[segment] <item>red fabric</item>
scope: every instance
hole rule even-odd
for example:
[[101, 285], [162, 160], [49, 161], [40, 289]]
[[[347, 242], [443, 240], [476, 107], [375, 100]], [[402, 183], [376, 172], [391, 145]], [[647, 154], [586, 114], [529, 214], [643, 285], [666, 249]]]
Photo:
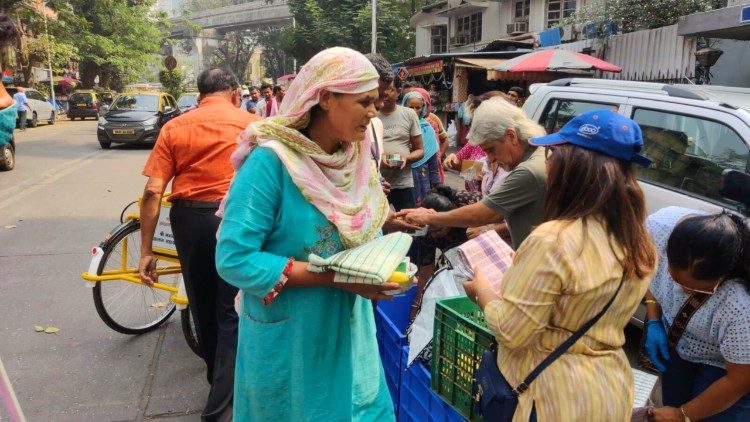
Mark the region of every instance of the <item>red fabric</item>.
[[[554, 58], [556, 63], [563, 63], [567, 62], [571, 63], [571, 68], [577, 68], [576, 65], [582, 62], [590, 64], [593, 69], [617, 73], [621, 72], [621, 68], [615, 65], [597, 58], [589, 55], [565, 50], [549, 49], [547, 50], [540, 50], [520, 56], [510, 61], [518, 61], [508, 68], [503, 70], [510, 72], [543, 72], [553, 70], [550, 66]], [[565, 65], [558, 67], [561, 69], [565, 69]]]

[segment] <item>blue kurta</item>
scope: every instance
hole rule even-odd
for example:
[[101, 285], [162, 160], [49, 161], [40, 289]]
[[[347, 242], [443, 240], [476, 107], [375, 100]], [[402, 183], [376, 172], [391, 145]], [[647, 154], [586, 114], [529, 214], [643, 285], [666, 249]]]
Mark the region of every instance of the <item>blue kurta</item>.
[[234, 419], [240, 421], [387, 421], [395, 419], [378, 351], [372, 304], [369, 300], [334, 287], [284, 288], [271, 305], [265, 306], [260, 302], [278, 281], [289, 256], [304, 262], [311, 252], [325, 258], [343, 249], [337, 230], [314, 206], [304, 199], [276, 154], [268, 148], [257, 147], [238, 171], [230, 189], [217, 245], [216, 261], [219, 274], [229, 283], [241, 289], [243, 304], [240, 316], [234, 398]]

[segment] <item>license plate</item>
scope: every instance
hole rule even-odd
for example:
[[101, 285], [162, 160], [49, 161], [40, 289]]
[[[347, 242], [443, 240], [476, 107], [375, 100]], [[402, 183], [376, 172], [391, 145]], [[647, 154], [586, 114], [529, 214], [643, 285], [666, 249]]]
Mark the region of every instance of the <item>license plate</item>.
[[113, 134], [118, 135], [134, 134], [134, 129], [113, 129]]
[[79, 103], [81, 104], [76, 104], [77, 107], [85, 107], [88, 105], [84, 103]]

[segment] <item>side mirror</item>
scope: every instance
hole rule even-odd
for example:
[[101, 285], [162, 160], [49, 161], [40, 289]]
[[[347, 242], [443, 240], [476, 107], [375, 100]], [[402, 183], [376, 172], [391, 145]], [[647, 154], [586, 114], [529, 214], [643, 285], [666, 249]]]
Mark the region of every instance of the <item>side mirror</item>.
[[164, 114], [172, 113], [173, 109], [172, 107], [167, 105], [168, 106], [164, 106], [163, 111]]
[[736, 201], [744, 205], [745, 207], [750, 208], [750, 174], [735, 170], [728, 169], [723, 171], [720, 179], [718, 192], [721, 196], [731, 200]]

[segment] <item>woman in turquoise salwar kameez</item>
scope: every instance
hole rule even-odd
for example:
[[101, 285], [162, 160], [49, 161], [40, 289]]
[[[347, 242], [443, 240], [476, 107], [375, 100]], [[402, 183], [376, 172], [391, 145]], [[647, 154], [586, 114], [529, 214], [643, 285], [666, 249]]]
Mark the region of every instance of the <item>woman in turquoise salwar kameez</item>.
[[387, 298], [382, 292], [397, 285], [369, 286], [333, 283], [333, 273], [308, 273], [306, 259], [312, 253], [325, 257], [376, 238], [388, 214], [388, 206], [372, 161], [369, 122], [376, 114], [378, 75], [364, 55], [346, 48], [332, 48], [319, 53], [305, 65], [288, 90], [278, 116], [250, 125], [241, 138], [232, 162], [238, 170], [225, 202], [216, 255], [217, 268], [224, 279], [242, 291], [234, 399], [234, 420], [244, 421], [394, 421], [393, 405], [387, 389], [377, 347], [371, 299]]

